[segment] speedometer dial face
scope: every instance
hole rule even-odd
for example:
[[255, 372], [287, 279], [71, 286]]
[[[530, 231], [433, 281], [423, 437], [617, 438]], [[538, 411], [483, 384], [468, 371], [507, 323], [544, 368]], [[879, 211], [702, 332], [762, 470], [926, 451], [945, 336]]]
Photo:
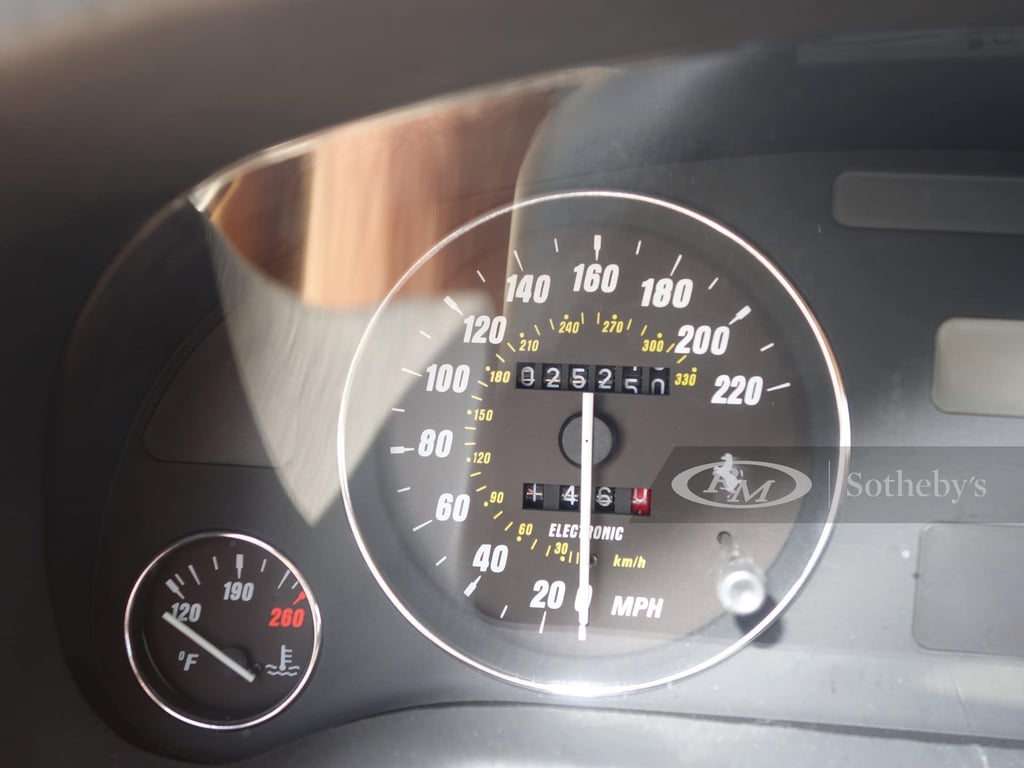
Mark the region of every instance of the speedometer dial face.
[[687, 676], [735, 653], [776, 620], [807, 578], [831, 531], [850, 440], [845, 397], [827, 341], [807, 306], [775, 265], [740, 237], [693, 210], [629, 193], [588, 191], [533, 198], [480, 218], [439, 243], [406, 274], [377, 312], [358, 350], [344, 396], [339, 427], [339, 460], [349, 520], [368, 564], [390, 599], [421, 632], [457, 658], [503, 679], [540, 690], [579, 695], [627, 692]]

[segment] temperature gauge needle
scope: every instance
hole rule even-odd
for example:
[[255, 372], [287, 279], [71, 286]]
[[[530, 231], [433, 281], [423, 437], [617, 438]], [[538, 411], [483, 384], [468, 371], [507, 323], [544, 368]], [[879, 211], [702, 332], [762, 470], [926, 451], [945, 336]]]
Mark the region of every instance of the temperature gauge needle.
[[255, 679], [255, 674], [240, 665], [186, 624], [173, 617], [169, 612], [165, 612], [161, 615], [163, 620], [212, 656], [229, 669], [237, 674], [247, 682], [252, 683]]
[[580, 517], [579, 534], [580, 538], [579, 563], [579, 585], [575, 601], [575, 607], [579, 617], [579, 640], [586, 640], [592, 594], [590, 582], [590, 541], [593, 489], [593, 479], [594, 393], [589, 392], [582, 395], [582, 408], [581, 425], [582, 435], [581, 446]]

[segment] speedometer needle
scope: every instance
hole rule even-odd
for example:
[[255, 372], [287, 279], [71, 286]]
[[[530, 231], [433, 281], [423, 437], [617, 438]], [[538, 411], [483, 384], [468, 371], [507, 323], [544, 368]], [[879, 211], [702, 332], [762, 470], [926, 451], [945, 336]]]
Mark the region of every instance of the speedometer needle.
[[243, 667], [185, 623], [175, 618], [169, 612], [165, 612], [161, 615], [163, 620], [183, 635], [191, 640], [225, 666], [243, 678], [246, 682], [251, 683], [255, 680], [255, 674]]
[[579, 585], [575, 600], [575, 607], [579, 617], [579, 640], [586, 640], [592, 594], [590, 582], [590, 537], [593, 489], [593, 475], [594, 393], [589, 392], [582, 395], [581, 431], [582, 431], [580, 464], [581, 468], [580, 494], [579, 557]]

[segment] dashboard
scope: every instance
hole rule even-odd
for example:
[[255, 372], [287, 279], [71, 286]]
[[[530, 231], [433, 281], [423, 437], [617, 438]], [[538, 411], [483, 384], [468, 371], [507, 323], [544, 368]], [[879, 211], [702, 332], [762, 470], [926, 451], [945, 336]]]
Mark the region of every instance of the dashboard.
[[10, 409], [31, 388], [35, 407], [12, 415], [9, 582], [20, 586], [3, 642], [18, 701], [11, 741], [22, 764], [515, 764], [745, 763], [772, 753], [791, 762], [1013, 763], [1019, 760], [1021, 657], [1019, 462], [1022, 456], [1024, 115], [1013, 92], [1024, 79], [1024, 35], [1014, 27], [870, 33], [673, 52], [637, 32], [634, 49], [546, 60], [542, 67], [409, 74], [406, 85], [338, 114], [231, 139], [187, 183], [169, 169], [145, 198], [123, 166], [110, 174], [117, 203], [88, 213], [72, 183], [55, 198], [83, 215], [49, 231], [27, 192], [24, 219], [6, 225], [12, 371], [36, 359], [34, 384], [11, 375]]

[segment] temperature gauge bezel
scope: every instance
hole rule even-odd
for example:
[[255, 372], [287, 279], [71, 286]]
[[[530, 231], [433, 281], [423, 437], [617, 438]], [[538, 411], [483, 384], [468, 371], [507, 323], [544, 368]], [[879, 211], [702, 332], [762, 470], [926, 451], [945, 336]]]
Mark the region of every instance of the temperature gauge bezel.
[[[167, 714], [182, 722], [195, 727], [215, 731], [232, 731], [256, 726], [274, 718], [294, 702], [306, 687], [318, 662], [322, 638], [322, 619], [317, 601], [307, 581], [295, 564], [274, 546], [257, 537], [236, 531], [215, 530], [195, 533], [177, 540], [166, 546], [151, 559], [134, 583], [126, 604], [123, 623], [123, 636], [127, 657], [135, 680], [151, 701]], [[312, 627], [312, 646], [308, 663], [300, 678], [289, 692], [271, 707], [253, 715], [230, 720], [212, 720], [199, 716], [168, 700], [148, 677], [161, 675], [159, 668], [139, 642], [143, 631], [138, 625], [138, 612], [141, 608], [140, 599], [148, 588], [152, 576], [169, 556], [197, 542], [218, 538], [244, 542], [264, 551], [292, 574], [305, 594], [309, 607], [308, 612]]]

